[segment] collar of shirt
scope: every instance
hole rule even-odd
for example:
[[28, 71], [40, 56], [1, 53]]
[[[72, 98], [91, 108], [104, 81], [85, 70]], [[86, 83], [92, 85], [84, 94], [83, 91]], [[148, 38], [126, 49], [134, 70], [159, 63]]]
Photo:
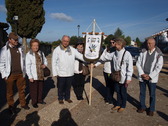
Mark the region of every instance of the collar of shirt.
[[118, 51], [117, 49], [116, 52], [116, 56], [119, 57], [124, 53], [125, 49], [126, 48], [122, 48], [122, 49]]
[[12, 46], [9, 42], [8, 46], [11, 48], [14, 48], [14, 46]]
[[61, 49], [66, 51], [68, 49], [64, 47], [63, 47], [62, 43], [60, 46]]
[[152, 51], [148, 50], [148, 51], [150, 55], [154, 52], [156, 48], [155, 47]]

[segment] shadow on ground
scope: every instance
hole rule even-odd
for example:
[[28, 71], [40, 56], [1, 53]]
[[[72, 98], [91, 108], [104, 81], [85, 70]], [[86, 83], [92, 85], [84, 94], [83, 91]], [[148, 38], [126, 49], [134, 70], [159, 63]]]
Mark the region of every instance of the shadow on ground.
[[158, 111], [157, 110], [158, 115], [164, 119], [164, 120], [168, 121], [168, 115], [165, 114], [165, 113]]
[[53, 122], [51, 125], [52, 126], [78, 126], [74, 120], [73, 119], [70, 112], [66, 107], [64, 110], [63, 108], [60, 112], [59, 119], [58, 120]]
[[[92, 87], [100, 93], [104, 99], [106, 98], [106, 94], [107, 90], [106, 92], [106, 87], [97, 79], [93, 77], [92, 80]], [[89, 93], [88, 95], [84, 89], [84, 92], [86, 96], [86, 98], [89, 104], [89, 97], [88, 99]], [[90, 75], [86, 80], [85, 84], [88, 83], [90, 84]]]
[[1, 126], [10, 126], [14, 121], [21, 109], [17, 108], [16, 111], [16, 113], [14, 114], [9, 111], [9, 109], [7, 109], [3, 110], [0, 114], [0, 122]]
[[131, 104], [138, 109], [140, 105], [140, 102], [127, 93], [127, 101]]
[[157, 85], [156, 84], [156, 88], [161, 91], [165, 93], [163, 94], [168, 97], [168, 90], [165, 89]]
[[27, 115], [25, 120], [22, 120], [18, 122], [15, 126], [33, 126], [31, 125], [36, 126], [40, 126], [39, 123], [40, 117], [37, 112], [38, 111], [35, 111]]

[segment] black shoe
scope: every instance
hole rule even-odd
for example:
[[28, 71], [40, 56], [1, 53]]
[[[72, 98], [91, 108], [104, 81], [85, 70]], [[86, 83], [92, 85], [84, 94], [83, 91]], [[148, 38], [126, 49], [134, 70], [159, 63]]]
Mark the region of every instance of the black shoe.
[[39, 105], [36, 104], [32, 105], [34, 108], [38, 108], [38, 106]]
[[16, 108], [13, 106], [9, 106], [8, 108], [11, 114], [15, 114], [16, 112]]
[[76, 100], [83, 100], [85, 99], [81, 96], [76, 98], [78, 99]]
[[23, 109], [28, 110], [31, 108], [27, 105], [24, 106], [21, 106]]
[[78, 95], [77, 100], [81, 100], [81, 96], [80, 98]]
[[45, 104], [47, 103], [43, 101], [41, 102], [37, 102], [40, 104]]

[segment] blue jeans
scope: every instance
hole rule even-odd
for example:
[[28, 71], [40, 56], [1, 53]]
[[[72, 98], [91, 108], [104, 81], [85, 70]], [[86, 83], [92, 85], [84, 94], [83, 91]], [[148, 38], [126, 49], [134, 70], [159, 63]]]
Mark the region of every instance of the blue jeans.
[[120, 106], [121, 108], [125, 108], [126, 107], [127, 95], [127, 87], [126, 89], [125, 84], [120, 84], [116, 82], [115, 83], [115, 90], [117, 94], [117, 102], [116, 106]]
[[58, 93], [58, 100], [63, 100], [63, 99], [67, 100], [70, 99], [70, 90], [73, 80], [73, 76], [69, 77], [57, 77], [57, 81]]
[[103, 72], [104, 78], [106, 83], [106, 87], [107, 91], [106, 98], [105, 100], [111, 104], [112, 102], [113, 104], [114, 98], [113, 99], [114, 92], [114, 87], [115, 89], [114, 83], [111, 78], [111, 74], [109, 78], [108, 73]]
[[146, 84], [148, 86], [150, 98], [150, 106], [149, 111], [155, 111], [155, 95], [156, 87], [156, 83], [150, 83], [149, 81], [145, 81], [143, 82], [139, 82], [140, 90], [140, 101], [141, 109], [146, 109], [145, 101], [146, 97]]

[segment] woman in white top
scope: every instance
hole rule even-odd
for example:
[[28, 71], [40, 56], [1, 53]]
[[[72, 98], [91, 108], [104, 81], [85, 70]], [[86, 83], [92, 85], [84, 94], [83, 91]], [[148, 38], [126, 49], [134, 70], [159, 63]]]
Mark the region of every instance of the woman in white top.
[[121, 112], [125, 110], [127, 98], [127, 87], [130, 82], [131, 82], [133, 71], [133, 62], [131, 54], [127, 51], [126, 52], [125, 48], [124, 48], [126, 44], [125, 40], [121, 38], [117, 38], [116, 40], [115, 38], [116, 46], [116, 51], [112, 53], [105, 52], [105, 55], [102, 57], [101, 58], [102, 61], [106, 61], [111, 60], [111, 70], [112, 74], [116, 72], [114, 71], [120, 71], [121, 78], [120, 81], [116, 82], [118, 81], [113, 80], [115, 84], [115, 90], [117, 94], [117, 102], [116, 106], [111, 110], [118, 110], [116, 111]]
[[[74, 90], [74, 92], [77, 98], [77, 100], [83, 100], [84, 82], [85, 84], [85, 76], [83, 75], [82, 66], [85, 65], [83, 62], [77, 59], [75, 60], [74, 69], [74, 80], [72, 85]], [[78, 52], [83, 53], [84, 45], [84, 43], [83, 42], [79, 40], [77, 43], [76, 48], [78, 51]]]
[[[103, 69], [103, 73], [106, 85], [106, 94], [105, 103], [108, 104], [113, 104], [114, 100], [113, 95], [114, 95], [114, 91], [115, 87], [114, 88], [114, 83], [111, 78], [111, 61], [108, 61], [104, 62], [98, 62], [95, 64], [95, 68], [96, 67], [101, 64], [103, 63], [104, 65]], [[108, 46], [103, 52], [101, 56], [101, 57], [105, 57], [104, 56], [106, 53], [107, 52], [111, 53], [115, 51], [115, 42], [114, 40], [116, 39], [111, 39]]]
[[116, 50], [113, 55], [112, 65], [112, 73], [114, 73], [116, 71], [120, 71], [121, 76], [121, 80], [119, 82], [115, 82], [115, 90], [117, 94], [117, 102], [116, 106], [111, 110], [117, 110], [119, 112], [123, 112], [125, 110], [127, 98], [127, 87], [130, 82], [131, 82], [133, 71], [133, 62], [131, 54], [127, 51], [126, 51], [124, 47], [125, 47], [126, 43], [123, 38], [119, 38], [115, 40], [116, 42]]
[[[42, 100], [42, 94], [44, 82], [44, 78], [43, 67], [44, 69], [47, 65], [47, 60], [44, 55], [39, 49], [39, 47], [40, 43], [38, 39], [32, 39], [30, 42], [30, 50], [26, 55], [26, 72], [30, 83], [29, 86], [30, 90], [30, 94], [32, 101], [32, 105], [35, 109], [36, 108], [38, 107], [37, 103], [43, 104], [47, 104]], [[42, 61], [42, 56], [43, 58], [44, 61]]]

